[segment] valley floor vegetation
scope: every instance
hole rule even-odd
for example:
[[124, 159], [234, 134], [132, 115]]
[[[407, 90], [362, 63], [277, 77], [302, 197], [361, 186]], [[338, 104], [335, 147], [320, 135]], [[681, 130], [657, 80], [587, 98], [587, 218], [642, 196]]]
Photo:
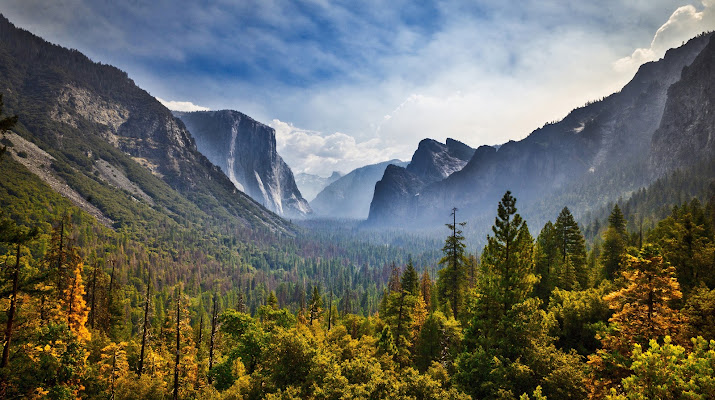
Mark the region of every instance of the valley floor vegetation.
[[[233, 291], [204, 290], [199, 282], [165, 284], [154, 277], [151, 257], [142, 260], [128, 239], [105, 248], [81, 214], [66, 216], [32, 229], [5, 217], [0, 226], [2, 242], [2, 324], [5, 328], [0, 380], [2, 398], [227, 399], [305, 399], [391, 398], [400, 399], [644, 399], [715, 399], [715, 244], [713, 240], [714, 200], [703, 206], [697, 199], [676, 207], [649, 232], [628, 233], [623, 213], [615, 206], [601, 235], [590, 249], [567, 207], [534, 238], [516, 209], [516, 200], [508, 191], [499, 203], [495, 222], [479, 257], [468, 253], [455, 208], [435, 277], [427, 267], [419, 274], [412, 261], [386, 264], [389, 275], [373, 312], [348, 289], [317, 283], [296, 282], [271, 290], [253, 280]], [[95, 253], [99, 248], [107, 251], [101, 258]], [[259, 290], [267, 294], [254, 300]]]

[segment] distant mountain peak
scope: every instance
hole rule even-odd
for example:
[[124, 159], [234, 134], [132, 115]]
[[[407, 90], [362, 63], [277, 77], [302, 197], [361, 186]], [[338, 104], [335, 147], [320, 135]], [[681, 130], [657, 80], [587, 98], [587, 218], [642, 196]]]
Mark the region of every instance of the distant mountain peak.
[[194, 138], [200, 152], [221, 168], [237, 188], [279, 215], [290, 217], [303, 217], [312, 212], [308, 203], [301, 195], [292, 172], [277, 152], [275, 134], [273, 129], [240, 112], [233, 110], [178, 112], [173, 113], [185, 123]]

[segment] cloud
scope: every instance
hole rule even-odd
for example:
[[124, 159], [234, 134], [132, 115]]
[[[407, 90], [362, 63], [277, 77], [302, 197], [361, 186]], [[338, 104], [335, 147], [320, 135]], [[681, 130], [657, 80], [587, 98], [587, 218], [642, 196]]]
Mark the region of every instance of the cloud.
[[100, 2], [89, 0], [49, 2], [42, 0], [5, 0], [2, 12], [12, 21], [52, 41], [84, 52], [96, 60], [124, 68], [139, 86], [165, 99], [187, 99], [212, 109], [235, 109], [276, 127], [280, 153], [295, 170], [328, 174], [335, 168], [345, 172], [355, 167], [392, 158], [409, 159], [420, 139], [427, 137], [442, 141], [450, 136], [474, 147], [521, 139], [543, 124], [564, 117], [571, 109], [620, 90], [641, 63], [661, 56], [666, 49], [712, 27], [714, 0], [703, 1], [703, 6], [683, 6], [693, 0], [604, 0], [596, 2], [566, 2], [559, 0], [522, 0], [516, 8], [511, 2], [445, 0], [413, 2], [408, 0], [345, 2], [303, 0], [280, 2], [258, 0], [201, 2], [158, 0], [150, 2]]
[[274, 119], [269, 125], [275, 129], [276, 134], [277, 150], [292, 169], [294, 173], [309, 173], [328, 177], [335, 170], [345, 173], [362, 166], [396, 158], [406, 152], [404, 146], [388, 146], [377, 138], [358, 143], [354, 137], [340, 132], [329, 134], [298, 128], [289, 123]]
[[193, 104], [192, 102], [186, 101], [172, 101], [166, 100], [156, 97], [157, 100], [170, 110], [177, 111], [191, 112], [192, 111], [209, 111], [209, 108]]
[[702, 1], [703, 9], [699, 12], [694, 5], [681, 6], [674, 11], [669, 18], [656, 32], [648, 48], [637, 48], [630, 56], [619, 59], [614, 64], [614, 68], [619, 71], [633, 72], [643, 63], [656, 60], [662, 57], [668, 49], [680, 46], [684, 42], [703, 32], [710, 31], [715, 28], [715, 12], [713, 8], [715, 1], [711, 0]]

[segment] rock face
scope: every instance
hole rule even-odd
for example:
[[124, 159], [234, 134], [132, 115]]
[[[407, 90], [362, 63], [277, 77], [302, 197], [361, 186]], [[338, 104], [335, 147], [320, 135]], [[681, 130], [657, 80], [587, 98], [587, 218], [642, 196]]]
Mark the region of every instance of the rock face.
[[[506, 190], [511, 190], [518, 199], [521, 212], [529, 215], [537, 225], [543, 222], [540, 217], [559, 213], [546, 207], [550, 204], [567, 205], [576, 215], [615, 199], [652, 181], [652, 175], [649, 169], [649, 146], [663, 115], [669, 95], [668, 88], [680, 79], [683, 68], [691, 64], [708, 42], [709, 34], [691, 40], [680, 48], [669, 50], [663, 59], [642, 65], [632, 80], [619, 92], [573, 111], [561, 121], [537, 129], [524, 139], [517, 142], [511, 141], [497, 148], [483, 146], [478, 149], [466, 165], [446, 178], [428, 183], [420, 190], [393, 190], [390, 201], [377, 198], [381, 193], [376, 192], [368, 223], [375, 225], [400, 226], [439, 226], [448, 217], [451, 207], [459, 207], [462, 218], [485, 221], [486, 214], [491, 215], [496, 204]], [[381, 207], [407, 207], [405, 212], [381, 211]]]
[[295, 176], [296, 184], [306, 200], [311, 201], [326, 187], [343, 176], [340, 172], [334, 171], [330, 176], [326, 178], [316, 175], [305, 173], [300, 173]]
[[420, 178], [424, 184], [432, 183], [446, 178], [453, 173], [462, 169], [472, 157], [476, 150], [459, 141], [449, 138], [443, 144], [431, 139], [424, 139], [419, 143], [418, 148], [414, 154], [410, 163], [405, 169], [411, 173]]
[[236, 189], [230, 180], [200, 152], [185, 125], [151, 95], [135, 85], [125, 72], [111, 66], [93, 62], [81, 53], [51, 44], [23, 30], [17, 28], [0, 15], [0, 85], [8, 112], [17, 113], [24, 128], [18, 133], [55, 157], [52, 168], [85, 198], [91, 197], [94, 204], [119, 226], [125, 221], [135, 220], [141, 216], [125, 217], [133, 202], [145, 203], [153, 209], [181, 222], [209, 217], [235, 222], [239, 225], [284, 232], [292, 230], [289, 224]]
[[239, 112], [231, 110], [222, 111], [174, 112], [188, 128], [196, 142], [199, 151], [222, 170], [236, 187], [269, 209], [280, 215], [293, 218], [306, 216], [311, 213], [310, 207], [299, 191], [290, 168], [276, 151], [275, 130]]
[[386, 162], [365, 166], [354, 170], [334, 182], [323, 189], [310, 204], [316, 217], [356, 219], [364, 219], [368, 216], [376, 182], [382, 177], [386, 168], [392, 164], [404, 167], [407, 163], [397, 160], [391, 160]]
[[396, 166], [388, 166], [382, 178], [375, 186], [374, 195], [370, 206], [369, 221], [379, 224], [383, 221], [398, 221], [411, 218], [410, 210], [419, 204], [417, 197], [425, 186], [442, 180], [464, 167], [475, 153], [474, 149], [461, 142], [447, 138], [445, 145], [432, 139], [425, 139], [420, 142], [409, 164], [404, 168]]
[[420, 177], [412, 173], [406, 168], [393, 165], [389, 165], [385, 170], [382, 179], [375, 184], [374, 194], [373, 199], [370, 205], [369, 217], [370, 221], [398, 221], [404, 218], [410, 218], [411, 214], [410, 209], [417, 204], [416, 196], [419, 196], [419, 190], [426, 184]]
[[649, 162], [654, 175], [657, 177], [675, 169], [689, 166], [698, 162], [710, 159], [715, 155], [715, 41], [711, 38], [708, 44], [689, 67], [684, 68], [681, 80], [671, 86], [668, 92], [668, 99], [660, 125], [653, 137]]

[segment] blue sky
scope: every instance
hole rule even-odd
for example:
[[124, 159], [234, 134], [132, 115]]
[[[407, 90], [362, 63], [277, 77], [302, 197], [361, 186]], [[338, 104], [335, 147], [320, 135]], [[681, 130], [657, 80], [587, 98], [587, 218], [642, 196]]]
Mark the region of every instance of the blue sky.
[[82, 51], [96, 61], [113, 64], [128, 72], [137, 84], [175, 108], [236, 109], [276, 128], [279, 151], [295, 171], [329, 175], [332, 170], [347, 172], [356, 167], [393, 158], [409, 159], [420, 139], [427, 137], [442, 140], [450, 136], [473, 146], [517, 140], [547, 122], [562, 118], [572, 109], [621, 89], [643, 62], [660, 58], [664, 51], [705, 30], [715, 29], [715, 1], [651, 0], [556, 1], [552, 0], [494, 1], [226, 1], [208, 1], [0, 0], [0, 11], [14, 23], [50, 41]]

